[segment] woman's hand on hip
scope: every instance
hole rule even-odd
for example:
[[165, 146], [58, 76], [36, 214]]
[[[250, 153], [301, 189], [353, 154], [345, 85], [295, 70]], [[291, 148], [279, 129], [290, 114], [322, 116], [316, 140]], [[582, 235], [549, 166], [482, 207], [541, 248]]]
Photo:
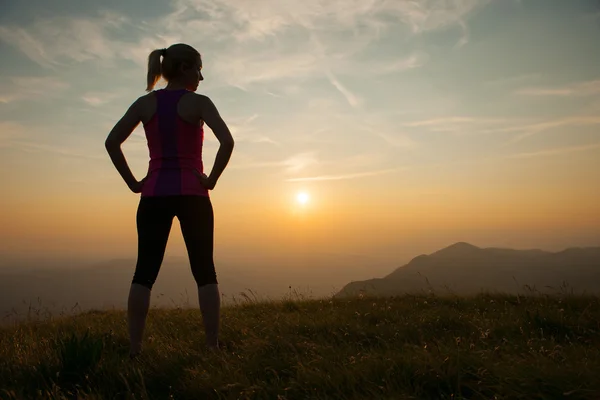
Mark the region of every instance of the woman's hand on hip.
[[211, 190], [215, 188], [216, 183], [205, 174], [204, 173], [200, 174], [197, 170], [194, 170], [194, 173], [198, 178], [203, 187], [207, 189], [207, 190]]
[[147, 178], [147, 176], [142, 179], [142, 180], [137, 182], [130, 186], [130, 190], [134, 193], [141, 193], [143, 189], [144, 184]]

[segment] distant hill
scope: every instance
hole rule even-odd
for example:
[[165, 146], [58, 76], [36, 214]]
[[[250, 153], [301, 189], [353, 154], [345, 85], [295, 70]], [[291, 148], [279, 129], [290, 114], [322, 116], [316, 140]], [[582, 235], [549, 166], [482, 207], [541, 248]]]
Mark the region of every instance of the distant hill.
[[534, 289], [543, 293], [550, 293], [565, 290], [575, 293], [600, 293], [600, 247], [582, 248], [571, 248], [558, 252], [550, 252], [539, 250], [518, 250], [498, 248], [480, 248], [464, 242], [460, 242], [428, 255], [420, 255], [383, 278], [352, 282], [344, 287], [336, 296], [351, 296], [363, 293], [378, 295], [395, 295], [409, 293], [433, 291], [437, 293], [475, 294], [483, 291], [511, 293], [525, 293]]
[[[28, 260], [0, 260], [0, 326], [14, 319], [21, 319], [32, 313], [41, 317], [63, 313], [69, 314], [91, 309], [126, 309], [127, 296], [137, 260], [124, 258], [101, 261], [82, 262], [74, 260], [42, 260], [35, 262]], [[380, 273], [390, 268], [374, 258], [349, 254], [323, 253], [311, 253], [286, 257], [263, 255], [216, 260], [217, 273], [224, 304], [236, 300], [244, 300], [245, 295], [262, 299], [269, 298], [280, 298], [294, 292], [302, 293], [308, 297], [331, 296], [349, 280], [364, 279], [366, 266]], [[188, 258], [170, 256], [165, 259], [152, 292], [152, 307], [197, 307], [197, 289], [190, 270]]]

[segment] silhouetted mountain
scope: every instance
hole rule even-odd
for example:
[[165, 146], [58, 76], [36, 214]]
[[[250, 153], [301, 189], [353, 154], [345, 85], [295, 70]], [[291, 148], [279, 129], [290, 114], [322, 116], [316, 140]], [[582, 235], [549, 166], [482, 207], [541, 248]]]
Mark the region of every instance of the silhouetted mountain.
[[452, 292], [459, 294], [473, 294], [483, 291], [513, 293], [523, 293], [534, 289], [540, 292], [556, 292], [560, 290], [567, 290], [574, 293], [600, 293], [600, 247], [586, 248], [571, 248], [555, 253], [539, 250], [519, 250], [496, 248], [479, 248], [467, 243], [460, 242], [428, 255], [420, 255], [383, 278], [352, 282], [344, 287], [336, 296], [355, 295], [362, 292], [367, 294], [390, 295], [428, 291], [432, 290], [437, 293]]

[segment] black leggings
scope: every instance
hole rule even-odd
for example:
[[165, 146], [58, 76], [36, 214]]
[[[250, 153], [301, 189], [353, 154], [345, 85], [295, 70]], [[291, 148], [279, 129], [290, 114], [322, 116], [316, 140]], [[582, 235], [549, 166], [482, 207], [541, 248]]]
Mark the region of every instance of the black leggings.
[[132, 283], [139, 284], [151, 289], [157, 278], [164, 256], [174, 216], [178, 218], [185, 243], [193, 276], [198, 286], [217, 283], [216, 274], [213, 259], [213, 246], [214, 218], [212, 205], [209, 197], [203, 196], [155, 196], [142, 197], [139, 203], [136, 220], [138, 236], [138, 255], [136, 267]]

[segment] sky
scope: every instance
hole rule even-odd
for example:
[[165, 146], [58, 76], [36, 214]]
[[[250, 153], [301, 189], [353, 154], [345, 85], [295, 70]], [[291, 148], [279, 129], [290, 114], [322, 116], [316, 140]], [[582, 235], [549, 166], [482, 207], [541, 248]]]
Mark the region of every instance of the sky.
[[[600, 4], [594, 0], [342, 0], [253, 0], [196, 0], [152, 1], [30, 0], [26, 2], [0, 1], [0, 181], [0, 255], [8, 257], [136, 257], [135, 212], [140, 196], [129, 192], [103, 148], [107, 134], [133, 101], [144, 94], [147, 57], [152, 50], [185, 41], [202, 53], [204, 80], [197, 91], [212, 98], [237, 142], [231, 161], [211, 195], [215, 211], [215, 257], [261, 258], [276, 254], [286, 258], [308, 253], [366, 256], [393, 263], [461, 241], [484, 247], [540, 248], [557, 251], [567, 247], [600, 245]], [[138, 127], [122, 148], [137, 179], [144, 177], [149, 157], [142, 127]], [[204, 160], [210, 171], [219, 144], [207, 127]], [[167, 254], [184, 254], [178, 223], [174, 224]], [[296, 201], [300, 191], [310, 197], [305, 205]]]

